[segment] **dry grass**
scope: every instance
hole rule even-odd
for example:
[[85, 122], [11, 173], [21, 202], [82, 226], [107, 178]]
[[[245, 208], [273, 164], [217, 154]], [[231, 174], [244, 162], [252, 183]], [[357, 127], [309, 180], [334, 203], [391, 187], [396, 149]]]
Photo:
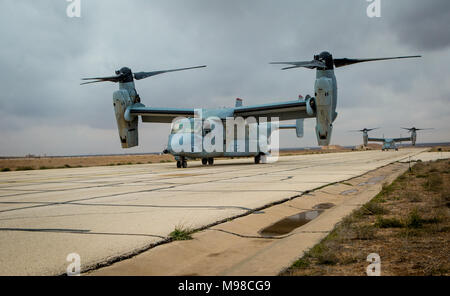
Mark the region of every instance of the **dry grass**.
[[156, 163], [173, 162], [174, 160], [173, 156], [169, 155], [120, 155], [116, 156], [98, 156], [76, 157], [34, 157], [12, 158], [0, 158], [0, 171], [13, 171], [45, 169], [66, 168], [88, 167], [99, 166], [111, 166], [122, 165], [143, 164]]
[[450, 146], [435, 146], [437, 147], [433, 147], [430, 151], [431, 152], [450, 152]]
[[323, 241], [310, 250], [282, 275], [344, 275], [365, 276], [368, 264], [366, 260], [369, 253], [378, 253], [381, 257], [381, 270], [383, 275], [419, 276], [436, 275], [450, 275], [450, 172], [450, 160], [444, 160], [430, 163], [418, 163], [411, 172], [406, 173], [400, 177], [390, 186], [385, 185], [380, 193], [370, 202], [344, 219]]
[[[131, 165], [138, 164], [163, 163], [174, 162], [175, 160], [172, 155], [149, 155], [128, 155], [106, 156], [67, 157], [38, 157], [32, 156], [16, 158], [0, 158], [0, 172], [35, 170], [70, 168], [101, 166]], [[352, 150], [339, 147], [334, 147], [334, 149], [322, 150], [304, 150], [280, 151], [280, 156], [318, 154], [342, 152], [347, 152]]]

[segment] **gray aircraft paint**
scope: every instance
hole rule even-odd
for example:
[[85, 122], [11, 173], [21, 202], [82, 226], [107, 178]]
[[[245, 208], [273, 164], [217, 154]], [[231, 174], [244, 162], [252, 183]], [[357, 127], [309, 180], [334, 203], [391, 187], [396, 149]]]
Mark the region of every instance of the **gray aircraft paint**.
[[[303, 68], [316, 69], [315, 91], [314, 98], [308, 95], [305, 99], [261, 105], [243, 106], [239, 101], [233, 108], [209, 109], [201, 109], [202, 118], [214, 117], [225, 122], [229, 118], [255, 118], [259, 127], [261, 117], [269, 119], [276, 118], [282, 121], [287, 120], [296, 120], [295, 130], [298, 137], [303, 137], [303, 119], [316, 118], [316, 125], [315, 130], [319, 146], [326, 146], [330, 144], [334, 122], [337, 117], [337, 107], [338, 91], [334, 68], [337, 68], [363, 62], [410, 58], [419, 56], [367, 59], [334, 59], [330, 53], [322, 52], [311, 61], [293, 62], [279, 62], [271, 64], [286, 64], [291, 66], [282, 69], [284, 70], [303, 67]], [[119, 90], [113, 93], [113, 101], [120, 140], [123, 148], [130, 148], [138, 145], [138, 123], [140, 115], [143, 122], [149, 122], [172, 123], [174, 119], [182, 117], [193, 119], [198, 109], [159, 108], [147, 107], [140, 102], [140, 98], [135, 88], [134, 79], [138, 80], [165, 73], [206, 67], [205, 65], [196, 67], [159, 71], [133, 73], [130, 69], [125, 67], [115, 72], [116, 76], [82, 79], [89, 81], [81, 84], [86, 84], [106, 81], [119, 83]], [[186, 158], [193, 158], [212, 159], [216, 157], [255, 156], [255, 162], [259, 163], [259, 157], [270, 152], [264, 152], [260, 150], [252, 151], [248, 150], [249, 140], [246, 133], [244, 139], [234, 139], [234, 143], [224, 143], [224, 152], [214, 152], [198, 151], [193, 147], [187, 151], [176, 152], [171, 148], [172, 132], [169, 137], [168, 146], [165, 152], [172, 154], [178, 160], [177, 167], [186, 167]], [[245, 142], [246, 149], [240, 152], [228, 152], [226, 148], [230, 145], [234, 145], [237, 149], [237, 140]], [[274, 132], [272, 124], [267, 124], [267, 139]], [[282, 126], [282, 130], [293, 126]], [[224, 134], [228, 133], [224, 129]]]

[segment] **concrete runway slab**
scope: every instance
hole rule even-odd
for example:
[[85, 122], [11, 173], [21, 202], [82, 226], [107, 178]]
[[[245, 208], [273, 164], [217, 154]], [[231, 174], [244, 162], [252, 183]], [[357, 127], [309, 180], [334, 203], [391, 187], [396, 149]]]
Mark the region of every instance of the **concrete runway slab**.
[[152, 245], [165, 239], [174, 228], [181, 225], [194, 228], [199, 228], [226, 219], [247, 213], [251, 210], [284, 200], [327, 184], [349, 179], [393, 162], [403, 160], [424, 151], [420, 149], [402, 149], [398, 152], [388, 152], [374, 151], [281, 157], [276, 164], [254, 165], [251, 160], [241, 159], [220, 161], [213, 167], [203, 167], [197, 162], [192, 162], [188, 169], [176, 169], [174, 163], [143, 165], [12, 172], [0, 173], [0, 275], [52, 275], [65, 273], [68, 263], [65, 259], [69, 253], [79, 253], [83, 270], [120, 257], [138, 253]]
[[[406, 163], [395, 163], [375, 170], [353, 179], [355, 185], [351, 186], [346, 182], [333, 184], [280, 204], [269, 207], [257, 212], [195, 233], [192, 240], [175, 242], [154, 248], [134, 257], [88, 273], [93, 276], [104, 275], [195, 275], [209, 276], [213, 275], [240, 276], [252, 275], [269, 276], [277, 275], [290, 266], [306, 251], [311, 248], [328, 234], [341, 219], [373, 198], [381, 189], [384, 182], [390, 183], [409, 168]], [[303, 221], [303, 225], [291, 225], [298, 223], [298, 218], [285, 223], [280, 227], [273, 227], [278, 223], [293, 215], [301, 215], [302, 212], [307, 218], [309, 213], [310, 222]], [[268, 227], [278, 230], [264, 235], [260, 232]], [[341, 195], [350, 189], [355, 190], [352, 194]], [[318, 208], [322, 209], [321, 215], [317, 213]], [[366, 184], [361, 187], [356, 184]]]

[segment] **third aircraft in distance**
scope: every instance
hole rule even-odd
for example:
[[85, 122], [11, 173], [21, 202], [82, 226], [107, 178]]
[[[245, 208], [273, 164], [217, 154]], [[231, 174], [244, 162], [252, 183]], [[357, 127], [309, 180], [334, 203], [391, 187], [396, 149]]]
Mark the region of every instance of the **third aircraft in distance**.
[[373, 128], [371, 129], [365, 128], [361, 130], [353, 131], [356, 132], [362, 132], [363, 134], [363, 144], [366, 148], [368, 146], [368, 142], [381, 142], [383, 143], [382, 147], [382, 151], [386, 151], [390, 149], [392, 149], [398, 151], [398, 147], [397, 147], [396, 143], [411, 141], [413, 147], [414, 146], [416, 145], [417, 137], [417, 131], [424, 130], [431, 130], [429, 129], [421, 129], [413, 127], [414, 128], [401, 128], [407, 130], [411, 133], [411, 137], [389, 138], [370, 138], [368, 134], [368, 132], [379, 129], [380, 128]]

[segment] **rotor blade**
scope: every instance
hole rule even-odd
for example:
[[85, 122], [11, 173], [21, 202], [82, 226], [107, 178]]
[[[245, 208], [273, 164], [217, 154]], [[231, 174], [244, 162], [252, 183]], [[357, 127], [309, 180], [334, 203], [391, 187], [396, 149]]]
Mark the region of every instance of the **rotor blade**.
[[376, 61], [390, 60], [397, 59], [416, 58], [422, 57], [420, 56], [402, 56], [400, 57], [393, 57], [381, 58], [361, 59], [347, 59], [349, 58], [334, 59], [334, 63], [336, 68], [337, 68], [354, 64], [358, 63]]
[[149, 72], [142, 72], [134, 73], [134, 78], [137, 80], [139, 80], [147, 78], [153, 76], [170, 72], [174, 72], [178, 71], [189, 70], [193, 69], [202, 68], [206, 67], [206, 65], [202, 66], [200, 66], [185, 68], [176, 69], [168, 70], [157, 71]]
[[402, 126], [402, 130], [403, 129], [410, 131], [410, 132], [414, 130], [418, 131], [425, 130], [432, 130], [435, 128], [427, 128], [423, 129], [415, 128], [403, 128]]
[[289, 62], [272, 62], [269, 64], [284, 65], [291, 65], [291, 67], [288, 67], [281, 69], [284, 70], [296, 68], [302, 67], [310, 69], [321, 68], [326, 68], [326, 65], [322, 62], [317, 60], [313, 60], [311, 61]]
[[95, 83], [105, 82], [107, 81], [101, 80], [94, 80], [96, 81], [92, 81], [81, 83], [79, 84], [82, 85], [83, 85]]
[[117, 76], [104, 77], [86, 78], [82, 78], [82, 80], [94, 80], [92, 81], [86, 82], [79, 84], [82, 85], [88, 84], [92, 83], [107, 82], [119, 82], [122, 77], [122, 75], [115, 75]]
[[364, 131], [368, 132], [379, 129], [381, 128], [374, 128], [370, 129], [364, 128], [366, 129], [358, 130], [351, 130], [348, 132], [366, 132]]

